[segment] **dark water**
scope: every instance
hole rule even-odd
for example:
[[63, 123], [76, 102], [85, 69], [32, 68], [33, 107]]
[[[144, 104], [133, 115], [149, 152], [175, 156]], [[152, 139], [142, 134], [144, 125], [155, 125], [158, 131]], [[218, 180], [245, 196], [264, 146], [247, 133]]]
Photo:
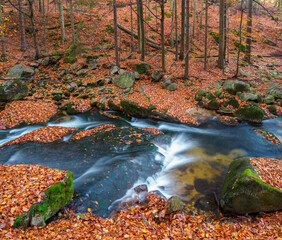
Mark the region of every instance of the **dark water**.
[[[150, 190], [159, 190], [166, 196], [177, 195], [189, 202], [196, 202], [212, 193], [219, 194], [227, 168], [231, 161], [236, 158], [242, 156], [282, 158], [282, 147], [273, 144], [266, 140], [250, 129], [263, 129], [273, 133], [282, 141], [282, 118], [278, 118], [264, 121], [262, 126], [241, 125], [234, 127], [227, 127], [217, 122], [212, 120], [197, 128], [191, 127], [181, 124], [176, 124], [139, 119], [114, 119], [98, 113], [92, 114], [87, 113], [69, 118], [63, 118], [44, 124], [29, 126], [22, 126], [8, 130], [0, 130], [0, 145], [12, 139], [46, 125], [55, 126], [77, 127], [81, 130], [89, 129], [107, 123], [114, 124], [118, 127], [130, 127], [129, 132], [139, 131], [138, 128], [150, 127], [157, 128], [163, 131], [166, 135], [158, 139], [148, 139], [137, 144], [127, 144], [118, 138], [118, 133], [114, 136], [103, 136], [99, 138], [87, 137], [77, 141], [68, 141], [71, 135], [65, 137], [61, 140], [53, 143], [29, 143], [7, 146], [0, 149], [0, 163], [9, 164], [35, 164], [73, 171], [75, 178], [74, 182], [75, 194], [73, 205], [75, 211], [86, 211], [87, 208], [91, 208], [93, 212], [101, 216], [108, 216], [118, 202], [132, 195], [132, 188], [145, 182]], [[130, 132], [124, 134], [132, 137]]]

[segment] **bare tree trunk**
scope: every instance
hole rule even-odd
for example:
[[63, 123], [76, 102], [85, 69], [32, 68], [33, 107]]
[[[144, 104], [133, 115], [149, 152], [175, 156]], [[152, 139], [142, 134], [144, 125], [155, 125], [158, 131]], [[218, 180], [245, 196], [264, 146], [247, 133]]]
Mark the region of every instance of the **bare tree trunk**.
[[176, 49], [175, 60], [178, 61], [178, 22], [177, 15], [178, 11], [177, 10], [177, 0], [175, 0], [174, 4], [175, 2], [175, 39]]
[[248, 0], [247, 10], [247, 29], [246, 46], [246, 53], [245, 58], [246, 62], [251, 63], [251, 54], [252, 36], [252, 8], [253, 2], [252, 0]]
[[40, 58], [39, 57], [39, 49], [37, 39], [35, 26], [34, 19], [33, 5], [32, 0], [28, 0], [30, 13], [30, 18], [32, 30], [32, 32], [34, 40], [35, 56], [36, 59]]
[[70, 7], [70, 15], [71, 25], [72, 39], [72, 43], [75, 44], [75, 35], [74, 20], [73, 5], [73, 0], [71, 0], [69, 1]]
[[19, 5], [19, 19], [20, 25], [19, 23], [20, 27], [21, 41], [21, 51], [25, 51], [27, 49], [25, 33], [25, 27], [24, 18], [23, 7], [22, 0], [20, 0], [18, 1]]
[[201, 6], [200, 19], [199, 27], [202, 28], [203, 27], [202, 23], [203, 15], [204, 8], [203, 7], [204, 0], [201, 0]]
[[46, 23], [47, 25], [46, 20], [47, 22], [46, 15], [45, 4], [45, 0], [42, 1], [43, 18], [43, 23], [44, 27], [43, 25], [44, 30], [43, 34], [44, 50], [46, 54], [47, 52], [47, 45], [46, 36], [47, 34]]
[[204, 70], [207, 70], [207, 38], [208, 34], [207, 36], [208, 20], [208, 0], [205, 0], [205, 8], [206, 6], [205, 13], [205, 44], [204, 59]]
[[61, 21], [61, 29], [62, 39], [62, 43], [64, 43], [65, 39], [65, 30], [64, 21], [63, 6], [63, 1], [61, 0], [59, 2], [60, 15]]
[[[130, 10], [131, 8], [130, 14], [131, 12], [131, 33], [132, 31], [131, 38], [131, 52], [135, 51], [134, 50], [134, 42], [133, 27], [133, 10], [131, 5]], [[132, 3], [132, 0], [130, 0], [130, 4], [133, 4]]]
[[225, 47], [224, 48], [225, 43], [224, 28], [224, 12], [225, 0], [220, 0], [220, 8], [219, 13], [220, 17], [219, 26], [219, 52], [218, 63], [217, 65], [219, 68], [224, 70], [224, 59], [225, 59], [224, 55], [224, 51]]
[[139, 25], [138, 30], [140, 38], [139, 40], [141, 55], [141, 60], [144, 61], [145, 55], [145, 32], [144, 25], [143, 8], [143, 4], [142, 0], [137, 0], [137, 12], [138, 16], [137, 16], [139, 20]]
[[186, 47], [185, 70], [184, 78], [187, 79], [189, 78], [189, 52], [190, 48], [189, 50], [190, 45], [189, 30], [190, 27], [189, 18], [190, 11], [189, 6], [189, 0], [187, 0], [186, 5]]
[[180, 60], [183, 60], [184, 58], [184, 48], [185, 32], [185, 0], [182, 0], [181, 9], [181, 34], [180, 51], [180, 57], [179, 55]]
[[119, 56], [118, 41], [117, 20], [117, 13], [116, 4], [116, 0], [113, 0], [113, 4], [114, 20], [114, 27], [115, 43], [115, 50], [116, 62], [116, 66], [120, 67], [119, 60]]
[[151, 16], [151, 0], [148, 0], [148, 10], [149, 8], [148, 14], [149, 19]]
[[1, 41], [2, 53], [2, 57], [5, 57], [7, 53], [6, 50], [5, 38], [4, 33], [4, 27], [2, 17], [2, 0], [0, 0], [0, 24], [1, 30], [0, 28], [1, 37]]
[[39, 12], [42, 12], [43, 8], [42, 10], [42, 0], [38, 0], [38, 5], [39, 3], [38, 8], [39, 6]]
[[192, 33], [192, 37], [191, 35], [192, 39], [194, 39], [195, 33], [196, 18], [196, 12], [197, 4], [197, 0], [194, 0], [193, 13], [193, 22]]
[[234, 77], [237, 78], [238, 76], [239, 68], [239, 64], [240, 52], [241, 48], [240, 48], [242, 41], [242, 29], [243, 13], [244, 11], [241, 3], [241, 15], [240, 19], [239, 34], [240, 44], [238, 48], [237, 60], [236, 73]]
[[174, 29], [175, 13], [175, 3], [174, 5], [175, 0], [171, 0], [171, 6], [172, 16], [171, 27], [171, 31], [170, 42], [172, 49], [174, 46]]
[[166, 72], [165, 63], [165, 54], [164, 39], [164, 6], [165, 0], [162, 0], [161, 5], [161, 42], [162, 58], [162, 68], [163, 72]]

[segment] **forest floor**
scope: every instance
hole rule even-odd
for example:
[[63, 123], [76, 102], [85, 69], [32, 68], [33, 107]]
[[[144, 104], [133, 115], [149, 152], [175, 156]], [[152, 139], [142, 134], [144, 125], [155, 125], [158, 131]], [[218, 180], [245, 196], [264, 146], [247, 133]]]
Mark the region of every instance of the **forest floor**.
[[[88, 213], [77, 216], [70, 212], [70, 219], [62, 213], [60, 218], [44, 227], [29, 228], [25, 230], [17, 229], [7, 229], [5, 224], [0, 224], [0, 239], [125, 239], [259, 239], [278, 239], [282, 237], [281, 226], [282, 213], [280, 212], [248, 216], [228, 217], [222, 216], [218, 219], [212, 220], [205, 216], [192, 216], [179, 213], [164, 216], [162, 213], [165, 207], [165, 201], [155, 196], [151, 196], [147, 204], [141, 206], [137, 205], [130, 209], [122, 211], [113, 218], [104, 219]], [[205, 72], [203, 55], [204, 47], [204, 28], [195, 28], [195, 36], [190, 57], [190, 79], [183, 79], [184, 71], [184, 61], [175, 61], [175, 54], [168, 51], [166, 55], [166, 70], [164, 80], [170, 77], [178, 86], [178, 90], [172, 92], [162, 88], [160, 82], [152, 82], [150, 75], [141, 75], [140, 80], [135, 81], [132, 93], [125, 98], [137, 102], [142, 106], [147, 107], [152, 104], [160, 111], [175, 117], [185, 123], [199, 124], [197, 117], [189, 113], [189, 109], [198, 109], [198, 103], [194, 98], [196, 91], [200, 88], [214, 89], [219, 79], [222, 83], [235, 75], [237, 50], [232, 40], [239, 39], [234, 30], [238, 30], [240, 11], [233, 6], [228, 12], [229, 24], [229, 31], [227, 45], [227, 62], [224, 72], [216, 67], [217, 61], [218, 45], [212, 36], [208, 33], [208, 64]], [[77, 56], [76, 66], [82, 66], [85, 62], [84, 54], [92, 54], [100, 59], [101, 69], [87, 70], [94, 77], [84, 77], [81, 83], [90, 83], [109, 76], [115, 62], [114, 48], [107, 47], [114, 43], [112, 28], [113, 22], [113, 14], [110, 6], [103, 1], [99, 1], [91, 10], [81, 5], [76, 5], [75, 17], [77, 38], [86, 50]], [[253, 34], [256, 40], [253, 44], [252, 55], [252, 64], [248, 64], [243, 61], [243, 53], [241, 53], [239, 80], [245, 81], [257, 86], [256, 90], [265, 95], [264, 91], [271, 84], [281, 85], [282, 60], [281, 55], [281, 26], [260, 10], [254, 16]], [[66, 88], [67, 84], [58, 76], [63, 69], [70, 70], [72, 64], [66, 63], [61, 59], [57, 71], [51, 66], [44, 67], [40, 66], [33, 81], [28, 82], [29, 87], [35, 88], [36, 93], [22, 101], [8, 103], [9, 108], [0, 108], [0, 129], [11, 128], [22, 122], [31, 123], [47, 121], [59, 109], [52, 99], [52, 90]], [[20, 49], [20, 39], [17, 11], [5, 7], [4, 19], [6, 24], [5, 32], [7, 45], [8, 61], [0, 62], [1, 79], [0, 83], [5, 81], [5, 74], [9, 68], [18, 63], [28, 66], [32, 62], [38, 62], [34, 57], [33, 42], [28, 19], [26, 19], [28, 49], [24, 53]], [[67, 42], [61, 43], [60, 28], [47, 30], [47, 47], [48, 51], [44, 52], [43, 35], [43, 19], [38, 11], [34, 14], [41, 53], [51, 53], [57, 51], [65, 51], [71, 44], [71, 37], [70, 26], [66, 27]], [[131, 36], [119, 30], [119, 38], [121, 61], [121, 68], [127, 71], [133, 71], [133, 65], [140, 62], [140, 55], [136, 51], [138, 41], [134, 40], [134, 52], [130, 60], [125, 57], [131, 53]], [[151, 64], [153, 68], [150, 73], [156, 70], [161, 70], [161, 52], [148, 48], [144, 62]], [[218, 6], [210, 5], [209, 12], [208, 31], [218, 32]], [[118, 8], [118, 22], [130, 30], [130, 7]], [[60, 25], [59, 14], [54, 5], [49, 5], [48, 28]], [[78, 107], [81, 112], [91, 109], [90, 99], [79, 99], [73, 94], [69, 97], [76, 102]], [[167, 14], [165, 28], [166, 47], [169, 47], [171, 18]], [[155, 41], [160, 42], [159, 34], [153, 31], [146, 25], [147, 36]], [[96, 88], [92, 88], [98, 102], [104, 97], [110, 95], [106, 92], [101, 94]], [[160, 26], [156, 22], [155, 18], [147, 16], [149, 24], [160, 31]], [[266, 38], [274, 42], [277, 46], [272, 46], [265, 43]], [[65, 10], [66, 23], [70, 22], [69, 11]], [[46, 85], [43, 89], [36, 82], [44, 81]], [[281, 115], [281, 106], [277, 105], [277, 114]], [[122, 91], [115, 90], [114, 94], [121, 96]], [[166, 4], [166, 12], [170, 13], [169, 4]], [[260, 105], [267, 112], [266, 105]], [[46, 139], [50, 138], [50, 134], [45, 134]], [[92, 47], [99, 47], [94, 50], [88, 50]], [[161, 12], [158, 6], [155, 11]], [[136, 18], [133, 14], [133, 21], [136, 22]], [[246, 22], [244, 19], [243, 24], [245, 29]], [[112, 85], [107, 83], [106, 89]]]

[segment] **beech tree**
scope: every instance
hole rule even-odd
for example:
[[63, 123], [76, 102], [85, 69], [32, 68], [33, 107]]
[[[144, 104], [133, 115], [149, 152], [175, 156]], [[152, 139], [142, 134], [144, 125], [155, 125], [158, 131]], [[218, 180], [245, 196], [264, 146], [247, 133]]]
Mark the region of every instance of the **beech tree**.
[[247, 19], [246, 42], [245, 61], [249, 63], [251, 62], [251, 54], [252, 36], [252, 13], [253, 7], [252, 9], [253, 3], [253, 1], [251, 0], [247, 0]]
[[2, 0], [0, 0], [0, 26], [1, 30], [0, 28], [1, 39], [2, 55], [2, 57], [5, 57], [6, 55], [6, 46], [5, 41], [4, 30], [4, 26], [2, 18]]
[[25, 51], [27, 47], [26, 42], [25, 29], [24, 16], [24, 12], [22, 0], [20, 0], [18, 1], [19, 7], [19, 24], [20, 28], [21, 42], [21, 50], [24, 51]]

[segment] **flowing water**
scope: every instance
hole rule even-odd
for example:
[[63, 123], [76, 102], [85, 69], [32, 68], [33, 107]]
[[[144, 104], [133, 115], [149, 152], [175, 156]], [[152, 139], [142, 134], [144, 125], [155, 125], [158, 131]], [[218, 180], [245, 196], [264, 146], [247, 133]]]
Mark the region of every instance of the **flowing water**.
[[98, 113], [87, 113], [70, 117], [63, 117], [45, 124], [31, 125], [23, 125], [7, 130], [0, 130], [0, 145], [43, 126], [57, 126], [74, 127], [85, 130], [104, 124], [114, 124], [118, 127], [132, 127], [132, 131], [138, 128], [150, 127], [159, 129], [165, 134], [161, 139], [143, 143], [133, 147], [119, 143], [113, 149], [108, 147], [112, 140], [94, 140], [88, 137], [77, 141], [68, 141], [72, 135], [65, 136], [62, 140], [51, 143], [38, 143], [32, 142], [7, 146], [0, 148], [0, 163], [9, 164], [35, 164], [73, 171], [75, 178], [74, 182], [75, 194], [72, 208], [76, 211], [81, 212], [91, 208], [93, 212], [103, 217], [108, 216], [116, 207], [119, 202], [129, 198], [134, 194], [132, 190], [136, 185], [147, 184], [149, 191], [158, 190], [166, 197], [177, 195], [183, 200], [196, 203], [199, 207], [205, 207], [203, 203], [212, 195], [219, 195], [230, 162], [237, 157], [245, 156], [282, 158], [282, 145], [274, 145], [250, 129], [261, 129], [272, 132], [282, 141], [282, 118], [278, 118], [264, 121], [262, 125], [253, 126], [245, 124], [234, 127], [227, 127], [216, 121], [212, 120], [196, 128], [181, 124], [176, 124], [143, 119], [112, 118]]

